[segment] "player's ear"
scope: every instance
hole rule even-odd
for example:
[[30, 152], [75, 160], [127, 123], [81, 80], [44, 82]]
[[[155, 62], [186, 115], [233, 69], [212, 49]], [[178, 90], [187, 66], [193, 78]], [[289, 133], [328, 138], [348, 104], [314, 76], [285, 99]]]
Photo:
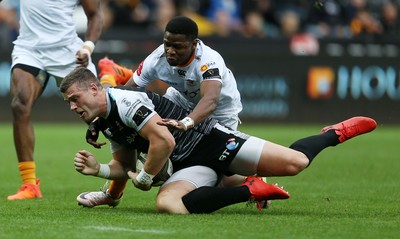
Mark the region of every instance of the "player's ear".
[[94, 83], [90, 83], [88, 89], [88, 90], [92, 92], [93, 95], [96, 95], [97, 94], [99, 90], [98, 86]]
[[191, 42], [192, 48], [191, 46], [192, 50], [195, 50], [197, 45], [197, 40], [196, 39], [192, 40], [192, 44]]

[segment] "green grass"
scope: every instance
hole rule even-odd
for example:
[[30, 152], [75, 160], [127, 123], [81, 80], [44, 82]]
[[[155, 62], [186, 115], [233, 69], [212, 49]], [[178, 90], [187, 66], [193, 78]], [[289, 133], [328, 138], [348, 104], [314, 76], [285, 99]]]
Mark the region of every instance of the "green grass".
[[[233, 238], [353, 238], [398, 238], [400, 231], [400, 178], [399, 141], [400, 127], [380, 125], [377, 130], [368, 135], [364, 135], [336, 147], [327, 149], [318, 156], [310, 167], [296, 177], [270, 178], [268, 182], [277, 182], [285, 187], [291, 194], [290, 200], [273, 202], [270, 209], [258, 212], [255, 207], [249, 207], [244, 203], [231, 206], [209, 215], [169, 215], [157, 214], [154, 209], [156, 190], [141, 192], [129, 184], [121, 204], [115, 208], [101, 207], [89, 209], [78, 207], [75, 198], [81, 192], [88, 190], [97, 190], [105, 181], [101, 179], [81, 175], [73, 169], [73, 156], [78, 149], [91, 149], [101, 162], [107, 162], [110, 158], [108, 147], [98, 150], [87, 145], [84, 139], [85, 124], [36, 124], [36, 146], [35, 155], [37, 166], [37, 174], [42, 182], [43, 199], [20, 201], [7, 201], [5, 197], [16, 192], [21, 183], [13, 144], [11, 124], [0, 124], [1, 185], [0, 198], [0, 239], [82, 238], [119, 238], [170, 238], [179, 239], [208, 238], [228, 239]], [[242, 131], [285, 145], [301, 137], [317, 133], [323, 125], [249, 125], [241, 127]]]

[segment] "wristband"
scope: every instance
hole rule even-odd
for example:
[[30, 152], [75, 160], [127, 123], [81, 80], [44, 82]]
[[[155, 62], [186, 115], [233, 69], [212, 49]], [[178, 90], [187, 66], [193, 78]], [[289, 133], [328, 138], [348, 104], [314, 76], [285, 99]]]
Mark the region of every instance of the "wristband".
[[153, 182], [152, 178], [153, 179], [155, 175], [147, 174], [149, 173], [145, 172], [143, 168], [142, 169], [138, 175], [137, 175], [136, 179], [140, 184], [147, 185], [151, 185], [152, 181]]
[[107, 178], [109, 177], [110, 173], [110, 168], [108, 164], [100, 164], [100, 166], [99, 170], [97, 174], [98, 177]]
[[190, 118], [190, 117], [186, 117], [180, 121], [185, 126], [185, 130], [189, 129], [194, 127], [194, 123], [193, 119]]
[[91, 41], [87, 40], [89, 41], [85, 41], [83, 45], [85, 48], [85, 45], [88, 49], [90, 53], [89, 55], [91, 55], [93, 52], [95, 48], [95, 44]]

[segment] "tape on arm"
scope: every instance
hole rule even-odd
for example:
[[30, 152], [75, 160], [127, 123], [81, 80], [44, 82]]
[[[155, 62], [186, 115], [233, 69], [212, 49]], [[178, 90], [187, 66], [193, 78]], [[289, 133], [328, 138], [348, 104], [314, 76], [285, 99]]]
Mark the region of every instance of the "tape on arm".
[[82, 48], [83, 51], [87, 50], [90, 56], [92, 54], [95, 48], [95, 44], [91, 41], [87, 40], [89, 41], [85, 41]]

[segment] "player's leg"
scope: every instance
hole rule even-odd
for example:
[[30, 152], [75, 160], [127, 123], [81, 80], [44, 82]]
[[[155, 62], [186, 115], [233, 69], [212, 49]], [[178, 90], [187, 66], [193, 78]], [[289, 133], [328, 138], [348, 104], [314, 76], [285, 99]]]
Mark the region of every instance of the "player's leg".
[[[242, 185], [245, 181], [246, 177], [236, 174], [237, 175], [228, 176], [224, 176], [220, 181], [218, 186], [221, 187], [234, 187]], [[215, 117], [217, 119], [225, 126], [231, 129], [236, 130], [241, 122], [238, 116], [234, 115], [229, 117], [225, 116]], [[266, 177], [262, 180], [266, 181]]]
[[210, 213], [227, 206], [242, 202], [246, 202], [250, 200], [261, 201], [272, 199], [284, 199], [289, 197], [286, 191], [276, 185], [268, 184], [256, 177], [247, 177], [247, 179], [241, 186], [224, 188], [214, 186], [217, 181], [217, 174], [210, 168], [203, 166], [192, 166], [178, 171], [161, 187], [157, 199], [156, 209], [160, 212], [175, 214], [202, 213]]
[[43, 82], [39, 82], [42, 80], [46, 81], [48, 78], [44, 72], [36, 68], [25, 65], [20, 65], [18, 64], [13, 67], [12, 72], [11, 93], [12, 99], [11, 106], [13, 117], [13, 126], [14, 142], [18, 160], [18, 167], [22, 178], [23, 184], [17, 193], [8, 197], [8, 200], [19, 200], [33, 198], [38, 198], [42, 197], [39, 186], [39, 181], [36, 177], [36, 166], [33, 158], [35, 139], [33, 126], [31, 121], [31, 117], [33, 105], [43, 91]]
[[[218, 179], [217, 175], [214, 170], [204, 166], [192, 166], [180, 170], [176, 172], [161, 186], [157, 196], [156, 207], [157, 211], [165, 213], [178, 214], [186, 214], [190, 213], [191, 208], [187, 208], [182, 198], [183, 197], [194, 190], [206, 186], [212, 187], [216, 185]], [[191, 203], [190, 201], [185, 203]], [[209, 201], [208, 203], [213, 203]]]
[[[352, 118], [331, 126], [324, 127], [320, 134], [304, 138], [296, 141], [288, 148], [266, 141], [252, 137], [245, 142], [233, 161], [230, 167], [233, 172], [242, 173], [247, 169], [249, 174], [256, 168], [258, 176], [292, 176], [297, 174], [309, 166], [313, 159], [323, 150], [328, 147], [337, 145], [359, 135], [370, 132], [376, 128], [376, 123], [373, 119], [366, 117], [354, 117]], [[260, 160], [257, 162], [257, 157]]]
[[105, 57], [100, 60], [99, 59], [98, 66], [100, 71], [99, 73], [99, 77], [102, 84], [106, 83], [112, 86], [121, 85], [125, 85], [126, 82], [131, 78], [133, 74], [132, 70], [117, 64], [112, 60], [106, 57]]

